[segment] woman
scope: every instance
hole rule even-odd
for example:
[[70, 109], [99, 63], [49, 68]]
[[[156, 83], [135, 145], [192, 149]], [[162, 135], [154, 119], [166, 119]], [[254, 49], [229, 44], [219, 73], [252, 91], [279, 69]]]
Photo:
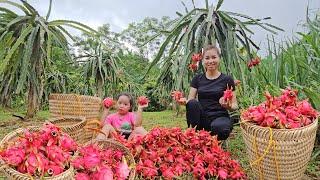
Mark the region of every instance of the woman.
[[[219, 70], [220, 58], [220, 52], [218, 48], [214, 46], [210, 45], [203, 49], [203, 60], [202, 62], [205, 69], [205, 73], [198, 74], [192, 79], [191, 84], [190, 91], [187, 99], [181, 99], [180, 102], [182, 103], [186, 103], [186, 113], [188, 126], [196, 127], [198, 129], [204, 129], [211, 132], [212, 135], [218, 135], [218, 140], [223, 140], [227, 139], [232, 129], [233, 122], [228, 113], [228, 110], [234, 110], [238, 108], [236, 97], [235, 92], [234, 94], [235, 86], [234, 81], [232, 77], [220, 72]], [[226, 102], [222, 97], [224, 92], [228, 88], [232, 88], [233, 92], [232, 91], [233, 96], [231, 100]], [[195, 99], [198, 97], [198, 100]]]

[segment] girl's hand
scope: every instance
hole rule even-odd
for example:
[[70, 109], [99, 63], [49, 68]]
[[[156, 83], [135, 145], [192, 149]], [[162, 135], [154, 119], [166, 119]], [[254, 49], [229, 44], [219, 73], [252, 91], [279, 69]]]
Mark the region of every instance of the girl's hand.
[[145, 96], [142, 96], [138, 97], [138, 110], [141, 111], [145, 108], [148, 107], [149, 99]]
[[139, 103], [138, 107], [138, 111], [143, 111], [144, 108], [148, 107], [149, 101], [148, 103], [141, 105]]

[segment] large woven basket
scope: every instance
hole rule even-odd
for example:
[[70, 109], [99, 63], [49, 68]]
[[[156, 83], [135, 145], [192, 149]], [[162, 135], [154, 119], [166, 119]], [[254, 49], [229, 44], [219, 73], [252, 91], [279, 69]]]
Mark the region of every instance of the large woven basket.
[[[49, 97], [49, 110], [51, 117], [63, 117], [68, 116], [85, 117], [87, 121], [87, 127], [89, 128], [96, 129], [101, 128], [95, 123], [89, 123], [92, 121], [99, 121], [100, 117], [101, 102], [102, 102], [101, 98], [97, 97], [81, 95], [73, 94], [51, 94]], [[92, 131], [88, 131], [84, 130], [81, 138], [82, 142], [87, 142], [96, 136], [97, 133], [96, 133]]]
[[274, 129], [258, 126], [248, 122], [243, 121], [241, 124], [243, 138], [247, 148], [248, 155], [255, 179], [271, 179], [269, 180], [283, 179], [298, 180], [302, 178], [307, 167], [314, 145], [318, 122], [316, 119], [313, 123], [305, 127], [294, 129]]
[[66, 133], [74, 140], [78, 143], [83, 143], [84, 135], [85, 135], [83, 132], [84, 128], [86, 125], [86, 121], [85, 117], [63, 116], [65, 117], [59, 117], [51, 118], [47, 121], [49, 121], [57, 126], [61, 128], [62, 131]]
[[116, 141], [111, 139], [106, 139], [108, 140], [97, 140], [91, 141], [86, 143], [86, 145], [89, 145], [91, 143], [97, 143], [99, 147], [112, 149], [113, 150], [119, 150], [123, 152], [124, 154], [129, 167], [131, 168], [131, 169], [128, 180], [134, 180], [136, 172], [135, 167], [136, 166], [133, 155], [131, 154], [130, 150], [120, 143]]
[[[2, 165], [0, 169], [8, 179], [13, 180], [28, 180], [37, 179], [36, 177], [31, 177], [30, 175], [24, 174], [21, 173], [12, 168], [7, 165]], [[18, 137], [23, 135], [25, 129], [21, 128], [20, 128], [13, 131], [11, 132], [4, 137], [0, 142], [0, 148], [4, 148], [8, 146], [11, 142], [15, 141]], [[70, 168], [62, 173], [56, 176], [48, 177], [42, 177], [38, 179], [52, 180], [73, 180], [74, 178], [74, 170], [72, 166], [70, 166]], [[35, 132], [40, 130], [40, 127], [36, 127], [35, 126], [31, 127], [27, 127], [27, 129], [31, 132]]]

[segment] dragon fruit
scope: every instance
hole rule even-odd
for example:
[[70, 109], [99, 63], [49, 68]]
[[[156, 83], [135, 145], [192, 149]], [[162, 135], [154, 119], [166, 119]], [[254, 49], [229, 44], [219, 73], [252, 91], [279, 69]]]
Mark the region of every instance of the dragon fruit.
[[283, 89], [281, 95], [277, 97], [271, 96], [269, 92], [266, 92], [265, 95], [266, 101], [256, 106], [249, 107], [247, 110], [243, 111], [241, 115], [243, 119], [251, 121], [261, 126], [267, 127], [278, 128], [282, 129], [285, 128], [289, 129], [298, 128], [311, 124], [315, 120], [319, 114], [316, 110], [312, 108], [311, 104], [306, 100], [298, 101], [298, 91], [288, 88], [284, 90]]
[[5, 163], [9, 165], [13, 168], [22, 173], [26, 173], [32, 176], [40, 177], [47, 176], [54, 176], [62, 173], [69, 166], [71, 159], [70, 151], [77, 151], [77, 144], [68, 135], [61, 132], [60, 128], [56, 126], [51, 123], [45, 123], [40, 131], [32, 132], [28, 130], [25, 130], [22, 135], [18, 137], [9, 144], [1, 153], [1, 159], [3, 159]]
[[104, 99], [103, 102], [104, 106], [107, 108], [109, 108], [113, 106], [114, 102], [112, 98], [108, 97]]

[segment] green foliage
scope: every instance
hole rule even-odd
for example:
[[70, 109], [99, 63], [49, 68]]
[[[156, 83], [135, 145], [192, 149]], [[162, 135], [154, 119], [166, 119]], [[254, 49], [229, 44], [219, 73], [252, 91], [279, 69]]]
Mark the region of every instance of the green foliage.
[[[84, 36], [82, 38], [78, 38], [76, 44], [79, 49], [81, 53], [76, 58], [76, 62], [78, 62], [81, 67], [85, 84], [86, 84], [86, 94], [93, 94], [99, 97], [104, 97], [106, 91], [110, 93], [111, 90], [117, 89], [118, 84], [123, 82], [125, 78], [124, 77], [123, 71], [118, 64], [119, 58], [112, 50], [108, 49], [106, 44], [103, 43], [102, 36], [98, 37]], [[104, 37], [107, 35], [105, 33]]]
[[127, 75], [131, 78], [130, 81], [132, 83], [134, 90], [132, 93], [137, 97], [138, 96], [144, 95], [148, 97], [150, 101], [149, 106], [146, 110], [147, 111], [160, 111], [165, 109], [165, 107], [160, 102], [157, 96], [153, 93], [156, 82], [156, 78], [159, 73], [159, 69], [155, 69], [151, 70], [149, 74], [145, 79], [141, 80], [141, 78], [145, 69], [149, 64], [148, 60], [141, 56], [133, 53], [127, 53], [129, 54], [124, 54], [120, 55], [121, 61], [120, 61], [123, 68], [127, 73]]
[[[244, 108], [252, 104], [258, 104], [253, 102], [247, 102], [249, 101], [262, 99], [261, 94], [267, 90], [272, 93], [275, 94], [279, 93], [281, 89], [288, 87], [295, 88], [299, 90], [301, 98], [308, 98], [314, 107], [318, 109], [320, 108], [319, 93], [320, 95], [320, 63], [319, 59], [320, 57], [318, 53], [320, 50], [320, 34], [317, 28], [320, 29], [319, 17], [317, 15], [314, 21], [308, 21], [307, 26], [311, 30], [307, 33], [298, 33], [301, 37], [301, 39], [288, 41], [282, 44], [276, 43], [273, 39], [269, 41], [268, 56], [262, 60], [258, 66], [252, 68], [250, 72], [249, 70], [244, 71], [247, 84], [242, 84], [242, 88], [246, 89], [245, 93], [240, 93], [240, 101]], [[237, 72], [233, 72], [233, 74], [238, 74]]]
[[[0, 9], [1, 28], [0, 33], [0, 42], [5, 42], [6, 46], [4, 47], [0, 47], [0, 75], [0, 90], [1, 94], [0, 99], [0, 103], [4, 106], [10, 106], [10, 102], [14, 95], [22, 95], [24, 91], [28, 91], [27, 112], [28, 110], [27, 117], [33, 117], [39, 108], [44, 89], [47, 72], [51, 72], [50, 78], [57, 72], [51, 69], [50, 65], [52, 64], [51, 54], [53, 45], [57, 45], [63, 49], [65, 54], [70, 58], [67, 37], [74, 39], [63, 27], [66, 26], [80, 30], [86, 33], [92, 33], [96, 31], [89, 27], [76, 21], [64, 20], [60, 20], [48, 21], [49, 16], [51, 9], [51, 1], [46, 18], [42, 17], [28, 2], [21, 0], [21, 4], [11, 1], [0, 1], [0, 4], [6, 4], [15, 7], [24, 12], [24, 15], [18, 15], [8, 8], [2, 7]], [[65, 78], [64, 75], [54, 77], [58, 80]]]
[[134, 51], [138, 55], [145, 58], [150, 58], [154, 56], [157, 52], [159, 48], [160, 44], [164, 37], [163, 33], [168, 33], [167, 28], [172, 22], [169, 17], [165, 16], [160, 19], [149, 17], [144, 18], [141, 22], [134, 22], [129, 24], [127, 28], [122, 31], [119, 35], [120, 40], [125, 43], [129, 43], [128, 44], [133, 47], [127, 47], [129, 52]]
[[[221, 6], [222, 1], [219, 1], [216, 9], [213, 5], [203, 8], [198, 8], [196, 7], [189, 11], [186, 9], [186, 14], [177, 13], [181, 15], [169, 26], [169, 32], [165, 34], [165, 38], [161, 45], [157, 54], [148, 70], [157, 65], [161, 67], [161, 71], [157, 83], [163, 96], [167, 96], [170, 91], [175, 90], [185, 90], [189, 87], [189, 83], [193, 75], [192, 71], [188, 71], [188, 66], [190, 62], [192, 54], [200, 52], [203, 47], [209, 44], [219, 44], [221, 49], [224, 63], [224, 68], [228, 74], [233, 73], [233, 75], [238, 76], [241, 81], [246, 84], [243, 64], [246, 64], [246, 61], [252, 59], [254, 50], [260, 48], [249, 38], [249, 34], [254, 34], [248, 27], [255, 25], [261, 27], [267, 31], [275, 33], [275, 30], [281, 30], [281, 29], [262, 21], [270, 18], [260, 19], [256, 19], [243, 14], [234, 13], [232, 12], [222, 11], [218, 8]], [[238, 49], [244, 47], [248, 53], [246, 57], [241, 57], [238, 52]], [[199, 68], [199, 72], [203, 70], [203, 68]], [[239, 71], [234, 70], [239, 69]]]
[[163, 105], [165, 104], [161, 104], [159, 99], [154, 93], [154, 88], [150, 87], [146, 89], [146, 95], [149, 99], [150, 100], [149, 105], [145, 110], [146, 111], [152, 112], [157, 111], [162, 111], [166, 109], [167, 108]]

